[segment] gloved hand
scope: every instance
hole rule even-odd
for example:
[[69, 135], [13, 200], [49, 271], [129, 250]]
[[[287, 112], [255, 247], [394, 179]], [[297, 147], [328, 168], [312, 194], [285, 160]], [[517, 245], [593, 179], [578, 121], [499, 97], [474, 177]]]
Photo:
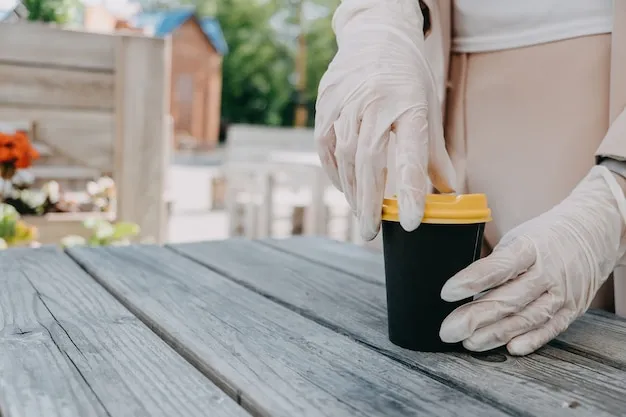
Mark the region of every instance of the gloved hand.
[[586, 311], [597, 292], [624, 254], [626, 247], [625, 231], [626, 201], [623, 191], [612, 174], [605, 167], [597, 166], [592, 169], [567, 198], [548, 212], [517, 227], [504, 236], [491, 255], [474, 263], [447, 281], [440, 294], [445, 301], [457, 301], [489, 290], [479, 298], [456, 309], [441, 323], [440, 336], [444, 342], [461, 342], [468, 350], [483, 351], [506, 345], [512, 355], [526, 355], [536, 350], [565, 330], [575, 319]]
[[[343, 0], [333, 17], [333, 29], [337, 36], [338, 51], [320, 82], [316, 107], [315, 136], [322, 165], [333, 183], [343, 193], [358, 219], [362, 237], [367, 240], [373, 239], [379, 231], [387, 168], [396, 170], [400, 221], [405, 230], [414, 230], [420, 223], [423, 216], [425, 196], [429, 190], [429, 176], [434, 186], [442, 192], [454, 192], [455, 173], [444, 144], [441, 110], [434, 78], [424, 55], [423, 17], [417, 0]], [[396, 133], [396, 167], [387, 167], [387, 151], [391, 131]]]

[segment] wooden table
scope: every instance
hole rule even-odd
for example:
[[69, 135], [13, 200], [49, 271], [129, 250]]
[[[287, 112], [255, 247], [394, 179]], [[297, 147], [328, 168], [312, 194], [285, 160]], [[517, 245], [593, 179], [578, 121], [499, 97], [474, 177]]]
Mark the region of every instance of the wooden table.
[[0, 251], [0, 409], [2, 416], [54, 417], [125, 416], [297, 417], [304, 416], [372, 417], [405, 416], [626, 416], [626, 322], [604, 313], [589, 313], [574, 323], [568, 331], [537, 353], [523, 358], [513, 358], [500, 351], [482, 355], [415, 353], [394, 346], [387, 340], [383, 267], [380, 255], [359, 247], [317, 238], [302, 237], [285, 240], [234, 240], [163, 247], [151, 246], [70, 249], [67, 253], [50, 248]]

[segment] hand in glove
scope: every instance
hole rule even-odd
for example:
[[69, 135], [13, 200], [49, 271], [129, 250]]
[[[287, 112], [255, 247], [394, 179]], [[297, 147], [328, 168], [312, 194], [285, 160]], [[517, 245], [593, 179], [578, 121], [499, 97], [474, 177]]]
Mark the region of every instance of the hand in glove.
[[[396, 170], [400, 222], [406, 230], [414, 230], [420, 223], [423, 216], [425, 196], [429, 190], [429, 176], [434, 186], [441, 192], [453, 192], [455, 173], [444, 144], [441, 110], [434, 79], [424, 55], [423, 17], [417, 0], [343, 0], [334, 15], [333, 26], [337, 39], [338, 51], [320, 82], [316, 107], [315, 136], [322, 165], [335, 186], [342, 191], [358, 219], [362, 236], [367, 240], [373, 239], [379, 231], [387, 168]], [[395, 167], [387, 167], [387, 150], [391, 131], [395, 132], [397, 146]]]
[[597, 166], [593, 169], [564, 201], [546, 213], [521, 225], [507, 233], [489, 256], [474, 263], [447, 281], [440, 294], [445, 301], [461, 300], [488, 290], [483, 296], [454, 310], [442, 323], [439, 335], [444, 342], [461, 342], [468, 350], [483, 351], [506, 345], [512, 355], [526, 355], [536, 350], [565, 330], [575, 319], [586, 311], [598, 291], [626, 250], [624, 235], [626, 212], [626, 199], [614, 176], [604, 167]]

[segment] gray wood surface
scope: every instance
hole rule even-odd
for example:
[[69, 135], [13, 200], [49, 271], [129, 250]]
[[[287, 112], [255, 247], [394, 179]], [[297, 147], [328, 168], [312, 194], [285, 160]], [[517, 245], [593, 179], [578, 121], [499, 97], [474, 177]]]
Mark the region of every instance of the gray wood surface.
[[0, 63], [0, 104], [9, 107], [18, 107], [68, 109], [112, 111], [114, 102], [114, 74], [106, 72], [94, 72], [56, 67], [34, 67]]
[[53, 248], [0, 250], [0, 415], [25, 417], [156, 416], [215, 416], [242, 417], [248, 414], [152, 332], [83, 271], [66, 255]]
[[354, 250], [355, 245], [319, 237], [293, 237], [288, 239], [267, 239], [262, 241], [263, 243], [320, 264], [351, 274], [360, 279], [384, 285], [385, 280], [382, 253], [359, 247], [359, 250]]
[[[352, 275], [367, 280], [384, 284], [384, 266], [382, 254], [373, 252], [353, 244], [348, 244], [324, 238], [295, 237], [287, 239], [266, 239], [259, 242], [283, 251]], [[561, 335], [551, 344], [566, 350], [586, 356], [622, 369], [626, 371], [626, 320], [619, 318], [612, 314], [601, 311], [591, 311], [571, 325], [567, 332]]]
[[[467, 394], [387, 357], [270, 300], [166, 248], [151, 246], [136, 246], [119, 248], [73, 248], [68, 253], [130, 309], [198, 368], [255, 415], [277, 417], [332, 416], [336, 417], [415, 416], [498, 416], [507, 414], [486, 401]], [[273, 280], [277, 277], [291, 274], [290, 268], [274, 263], [273, 271], [246, 269], [257, 281]], [[231, 264], [243, 253], [234, 251]]]
[[586, 356], [622, 369], [626, 371], [626, 320], [619, 318], [612, 314], [601, 311], [593, 311], [586, 314], [573, 323], [567, 331], [561, 335], [551, 344]]
[[[556, 346], [547, 346], [537, 354], [517, 359], [499, 352], [487, 355], [416, 353], [393, 346], [387, 339], [384, 287], [355, 277], [362, 272], [362, 266], [351, 267], [362, 257], [372, 259], [378, 256], [356, 246], [342, 245], [341, 251], [336, 243], [315, 239], [297, 239], [299, 247], [292, 238], [283, 242], [281, 251], [257, 242], [237, 240], [196, 244], [175, 245], [173, 249], [203, 264], [313, 320], [357, 340], [390, 357], [437, 379], [447, 381], [466, 394], [479, 398], [515, 415], [556, 416], [613, 416], [626, 414], [626, 374], [620, 367]], [[314, 263], [284, 252], [290, 248], [298, 254], [322, 254]], [[572, 346], [576, 343], [585, 343], [585, 328], [581, 328], [578, 337], [567, 342]], [[350, 271], [352, 275], [321, 265], [325, 263]], [[354, 252], [344, 259], [347, 250]]]
[[0, 62], [15, 63], [37, 65], [48, 65], [81, 68], [90, 70], [113, 71], [115, 36], [54, 28], [44, 22], [20, 22], [18, 23], [0, 23]]

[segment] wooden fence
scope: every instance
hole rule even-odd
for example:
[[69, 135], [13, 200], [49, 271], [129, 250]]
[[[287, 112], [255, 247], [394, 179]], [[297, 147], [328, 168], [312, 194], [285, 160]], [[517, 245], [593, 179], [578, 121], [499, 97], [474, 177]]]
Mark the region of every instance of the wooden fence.
[[134, 222], [140, 225], [143, 237], [151, 237], [160, 243], [166, 239], [167, 217], [164, 196], [164, 186], [170, 142], [168, 124], [170, 53], [168, 39], [153, 38], [134, 34], [110, 35], [63, 30], [39, 23], [0, 24], [0, 122], [30, 123], [35, 143], [45, 156], [33, 169], [36, 177], [61, 180], [94, 178], [103, 174], [112, 175], [117, 187], [117, 220]]

